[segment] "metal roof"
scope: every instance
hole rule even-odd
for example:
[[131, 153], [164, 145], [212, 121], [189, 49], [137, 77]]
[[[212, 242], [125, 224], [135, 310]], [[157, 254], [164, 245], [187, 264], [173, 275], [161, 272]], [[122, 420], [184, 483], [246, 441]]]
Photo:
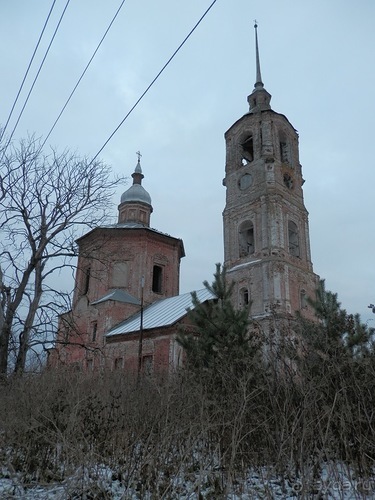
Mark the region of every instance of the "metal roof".
[[91, 303], [93, 305], [104, 302], [110, 300], [117, 301], [125, 303], [129, 303], [133, 304], [140, 305], [140, 301], [125, 291], [118, 289], [114, 289], [99, 299]]
[[95, 230], [100, 229], [120, 229], [118, 230], [125, 229], [144, 229], [148, 231], [162, 235], [180, 241], [182, 244], [182, 239], [177, 237], [172, 236], [169, 234], [150, 227], [144, 224], [139, 223], [135, 222], [119, 222], [114, 224], [107, 224], [97, 227], [93, 229], [89, 232], [80, 237], [77, 241], [83, 238], [90, 233]]
[[122, 194], [121, 199], [121, 203], [130, 203], [139, 202], [151, 205], [151, 198], [149, 194], [142, 185], [138, 184], [133, 184], [129, 189]]
[[[187, 309], [193, 307], [191, 293], [184, 294], [160, 300], [145, 308], [143, 312], [143, 329], [145, 330], [169, 326], [175, 323], [187, 314]], [[108, 331], [106, 335], [108, 337], [140, 331], [140, 312]], [[196, 291], [197, 297], [200, 302], [216, 298], [207, 288]]]

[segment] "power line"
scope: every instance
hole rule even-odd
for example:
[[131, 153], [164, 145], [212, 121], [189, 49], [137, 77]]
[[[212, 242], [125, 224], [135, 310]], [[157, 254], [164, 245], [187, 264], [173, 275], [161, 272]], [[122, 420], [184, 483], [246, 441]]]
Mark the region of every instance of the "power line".
[[164, 65], [155, 77], [141, 95], [138, 99], [108, 138], [103, 145], [92, 159], [92, 163], [96, 159], [115, 134], [123, 124], [132, 112], [147, 93], [160, 76], [193, 33], [206, 16], [211, 9], [218, 0], [214, 0], [207, 9], [194, 26], [178, 47]]
[[0, 142], [4, 135], [12, 115], [17, 102], [24, 85], [26, 79], [34, 59], [42, 38], [52, 12], [56, 2], [56, 0], [53, 0], [53, 2], [42, 30], [28, 66], [17, 94], [6, 122], [4, 127], [0, 135]]
[[122, 0], [122, 1], [111, 21], [106, 30], [90, 59], [78, 80], [61, 110], [58, 116], [53, 124], [46, 137], [41, 145], [42, 149], [50, 136], [66, 108], [72, 97], [90, 65], [101, 45], [113, 24], [122, 7], [126, 0]]
[[4, 154], [10, 143], [17, 127], [24, 110], [27, 104], [36, 82], [38, 78], [45, 61], [58, 30], [64, 16], [66, 10], [71, 0], [67, 0], [66, 4], [60, 17], [50, 42], [47, 48], [44, 56], [38, 70], [30, 89], [26, 98], [23, 106], [20, 112], [17, 120], [12, 131], [5, 147], [2, 154]]

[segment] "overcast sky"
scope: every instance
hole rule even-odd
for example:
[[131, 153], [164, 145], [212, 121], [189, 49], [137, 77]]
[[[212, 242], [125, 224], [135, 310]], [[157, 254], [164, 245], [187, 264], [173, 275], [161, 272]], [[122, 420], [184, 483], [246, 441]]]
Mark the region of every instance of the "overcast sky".
[[[303, 166], [305, 203], [309, 213], [311, 246], [314, 271], [326, 280], [327, 288], [338, 293], [341, 304], [351, 312], [358, 312], [375, 327], [375, 317], [366, 306], [375, 300], [374, 242], [375, 130], [374, 90], [375, 86], [375, 2], [371, 0], [269, 0], [264, 2], [244, 0], [219, 0], [172, 62], [99, 156], [117, 172], [130, 176], [136, 164], [136, 151], [141, 150], [145, 187], [151, 195], [154, 209], [150, 226], [184, 240], [186, 253], [181, 269], [181, 293], [202, 287], [203, 279], [211, 281], [216, 262], [223, 262], [222, 213], [225, 202], [225, 190], [222, 184], [225, 162], [224, 132], [248, 110], [247, 95], [252, 91], [255, 79], [255, 64], [253, 20], [257, 18], [262, 74], [266, 89], [272, 94], [272, 109], [286, 115], [300, 134], [300, 160]], [[127, 0], [48, 142], [60, 150], [67, 148], [88, 156], [96, 154], [110, 135], [213, 0]], [[16, 132], [16, 140], [33, 132], [42, 137], [47, 134], [122, 0], [71, 0]], [[1, 0], [0, 5], [1, 60], [0, 101], [0, 124], [5, 123], [53, 0]], [[9, 129], [13, 126], [67, 0], [57, 0], [46, 34]], [[114, 200], [114, 222], [121, 193], [130, 186], [130, 182], [118, 191]]]

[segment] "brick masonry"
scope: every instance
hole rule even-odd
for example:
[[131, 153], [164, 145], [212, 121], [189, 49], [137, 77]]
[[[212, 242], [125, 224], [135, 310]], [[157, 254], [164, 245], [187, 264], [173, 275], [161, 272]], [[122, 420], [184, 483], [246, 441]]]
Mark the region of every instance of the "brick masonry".
[[[238, 308], [251, 301], [251, 315], [267, 326], [275, 312], [285, 319], [292, 319], [297, 312], [313, 320], [314, 314], [306, 299], [314, 296], [319, 277], [313, 272], [310, 251], [308, 213], [304, 205], [302, 168], [299, 161], [298, 134], [285, 116], [272, 110], [270, 106], [271, 95], [264, 89], [258, 86], [249, 97], [250, 111], [232, 125], [226, 133], [226, 160], [224, 184], [226, 188], [226, 204], [223, 214], [224, 236], [224, 260], [229, 279], [235, 283], [234, 300]], [[143, 175], [138, 161], [133, 177], [133, 186], [121, 197], [118, 225], [96, 228], [78, 240], [79, 254], [72, 311], [60, 317], [56, 348], [50, 351], [49, 366], [74, 365], [82, 369], [94, 370], [104, 367], [137, 372], [139, 357], [139, 332], [106, 338], [107, 331], [140, 310], [142, 276], [144, 278], [143, 299], [145, 307], [159, 299], [175, 296], [179, 293], [180, 261], [184, 254], [182, 241], [150, 228], [151, 199], [141, 184]], [[142, 346], [142, 362], [144, 371], [163, 372], [174, 369], [182, 363], [183, 354], [176, 340], [178, 325], [145, 331]], [[109, 300], [97, 302], [114, 289], [126, 291], [135, 301], [131, 302]], [[155, 282], [155, 265], [160, 272], [159, 281]], [[186, 317], [180, 322], [187, 323]]]

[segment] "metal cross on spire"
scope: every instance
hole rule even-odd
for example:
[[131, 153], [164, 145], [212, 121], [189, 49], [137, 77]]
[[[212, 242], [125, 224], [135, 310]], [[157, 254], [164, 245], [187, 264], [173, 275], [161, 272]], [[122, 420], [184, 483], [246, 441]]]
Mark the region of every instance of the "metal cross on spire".
[[[134, 182], [141, 184], [141, 180], [143, 177], [142, 170], [140, 162], [140, 160], [142, 156], [139, 150], [138, 152], [137, 150], [136, 154], [138, 158], [138, 160], [137, 165], [136, 165], [134, 174], [132, 174], [133, 176]], [[140, 177], [136, 179], [134, 176], [135, 174], [140, 175]]]

